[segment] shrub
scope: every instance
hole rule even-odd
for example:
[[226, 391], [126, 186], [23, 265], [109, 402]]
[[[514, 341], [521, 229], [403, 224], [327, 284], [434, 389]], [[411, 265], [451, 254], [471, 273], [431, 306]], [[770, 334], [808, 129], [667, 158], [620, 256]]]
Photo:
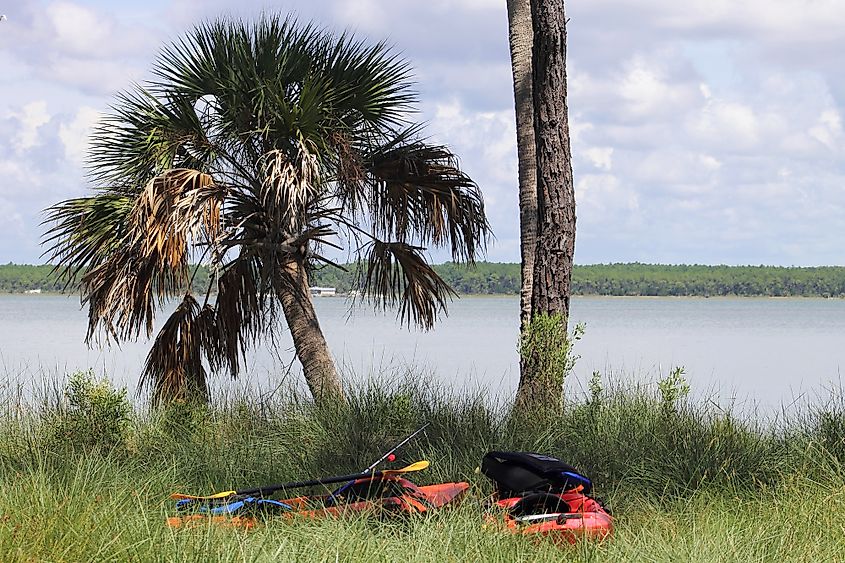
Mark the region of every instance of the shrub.
[[81, 449], [87, 451], [98, 448], [109, 450], [120, 448], [125, 448], [130, 429], [132, 408], [125, 388], [115, 389], [107, 379], [97, 379], [92, 370], [74, 372], [68, 379], [58, 411], [52, 414], [50, 438], [54, 445]]
[[689, 396], [690, 386], [685, 377], [684, 378], [685, 371], [684, 367], [677, 367], [672, 370], [668, 376], [658, 382], [658, 387], [661, 397], [661, 407], [665, 416], [671, 416], [677, 414], [678, 410], [678, 403]]

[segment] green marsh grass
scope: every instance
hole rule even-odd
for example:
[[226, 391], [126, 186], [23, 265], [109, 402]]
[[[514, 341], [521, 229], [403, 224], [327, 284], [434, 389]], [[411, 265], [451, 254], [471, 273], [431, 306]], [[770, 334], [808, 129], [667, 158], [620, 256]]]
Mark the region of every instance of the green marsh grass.
[[[789, 419], [758, 421], [671, 392], [671, 405], [655, 385], [611, 386], [569, 403], [562, 415], [543, 420], [510, 420], [505, 403], [497, 404], [481, 392], [452, 393], [409, 378], [386, 388], [372, 385], [351, 391], [348, 406], [319, 409], [294, 392], [264, 396], [232, 396], [207, 408], [178, 405], [156, 412], [122, 409], [101, 388], [96, 399], [51, 392], [25, 404], [19, 395], [8, 394], [0, 412], [0, 561], [773, 561], [845, 561], [845, 472], [843, 468], [845, 408], [835, 393], [830, 402]], [[355, 517], [319, 521], [273, 520], [249, 533], [210, 525], [187, 530], [171, 530], [164, 521], [175, 512], [167, 496], [176, 490], [201, 493], [360, 470], [425, 421], [432, 422], [425, 435], [402, 450], [396, 465], [426, 458], [433, 467], [412, 477], [421, 484], [446, 480], [468, 480], [472, 494], [458, 507], [425, 517], [384, 521]], [[486, 479], [475, 472], [485, 451], [498, 448], [546, 451], [569, 461], [594, 478], [597, 494], [609, 501], [616, 517], [616, 532], [610, 541], [567, 546], [510, 535], [482, 525], [482, 501], [491, 489]], [[93, 393], [92, 388], [78, 385], [76, 393]]]

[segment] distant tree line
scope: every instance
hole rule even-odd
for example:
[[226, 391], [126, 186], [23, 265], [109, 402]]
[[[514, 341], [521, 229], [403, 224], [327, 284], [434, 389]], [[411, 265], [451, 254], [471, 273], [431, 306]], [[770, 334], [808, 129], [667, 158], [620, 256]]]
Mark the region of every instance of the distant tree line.
[[49, 265], [19, 265], [10, 263], [5, 265], [0, 265], [0, 293], [21, 293], [31, 290], [39, 290], [47, 292], [60, 292], [64, 290], [65, 283], [51, 274], [53, 267]]
[[[635, 263], [575, 266], [573, 274], [573, 290], [576, 295], [642, 296], [772, 296], [845, 297], [845, 267], [837, 266], [804, 268], [794, 267], [755, 266], [657, 265]], [[520, 264], [480, 262], [471, 267], [450, 263], [433, 266], [438, 274], [460, 294], [501, 294], [518, 295], [520, 287]], [[52, 265], [0, 265], [0, 293], [18, 293], [39, 289], [45, 292], [63, 292], [64, 286], [52, 272]], [[332, 268], [317, 270], [311, 277], [311, 285], [334, 287], [341, 293], [347, 293], [358, 287], [351, 264], [346, 272]], [[197, 292], [208, 286], [209, 271], [200, 267], [195, 278]]]
[[628, 263], [622, 264], [575, 266], [573, 278], [574, 293], [582, 295], [656, 296], [793, 296], [816, 297], [845, 297], [845, 267], [836, 266], [801, 268], [797, 267], [751, 266], [663, 265]]

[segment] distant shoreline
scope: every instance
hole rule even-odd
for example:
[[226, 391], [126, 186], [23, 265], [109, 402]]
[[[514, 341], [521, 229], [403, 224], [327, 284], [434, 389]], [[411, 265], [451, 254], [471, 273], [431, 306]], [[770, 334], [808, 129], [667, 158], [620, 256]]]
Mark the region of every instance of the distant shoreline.
[[[845, 298], [845, 266], [806, 267], [671, 265], [630, 263], [619, 264], [576, 265], [573, 270], [572, 287], [575, 296], [654, 297], [800, 297]], [[461, 296], [514, 296], [520, 294], [520, 265], [515, 263], [500, 263], [480, 262], [471, 267], [452, 263], [437, 264], [434, 268], [438, 275]], [[52, 275], [53, 267], [49, 265], [26, 265], [0, 264], [0, 294], [23, 294], [27, 291], [39, 290], [46, 295], [72, 293], [61, 291], [66, 284]], [[311, 283], [315, 286], [335, 288], [339, 294], [347, 294], [355, 288], [354, 265], [347, 265], [350, 271], [326, 268], [313, 273]], [[194, 292], [205, 294], [210, 279], [208, 271], [201, 267], [194, 279]]]

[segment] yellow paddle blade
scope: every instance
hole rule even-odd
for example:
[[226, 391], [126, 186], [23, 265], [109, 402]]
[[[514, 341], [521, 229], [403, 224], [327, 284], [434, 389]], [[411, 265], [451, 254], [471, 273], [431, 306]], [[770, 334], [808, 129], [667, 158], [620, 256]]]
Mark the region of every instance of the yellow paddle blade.
[[179, 493], [174, 493], [170, 495], [170, 498], [176, 500], [212, 500], [216, 499], [225, 498], [236, 494], [236, 491], [226, 491], [217, 493], [207, 496], [198, 496]]
[[381, 475], [393, 475], [406, 473], [418, 471], [423, 470], [429, 467], [430, 462], [426, 460], [421, 460], [405, 467], [400, 469], [389, 470], [385, 470], [381, 471]]

